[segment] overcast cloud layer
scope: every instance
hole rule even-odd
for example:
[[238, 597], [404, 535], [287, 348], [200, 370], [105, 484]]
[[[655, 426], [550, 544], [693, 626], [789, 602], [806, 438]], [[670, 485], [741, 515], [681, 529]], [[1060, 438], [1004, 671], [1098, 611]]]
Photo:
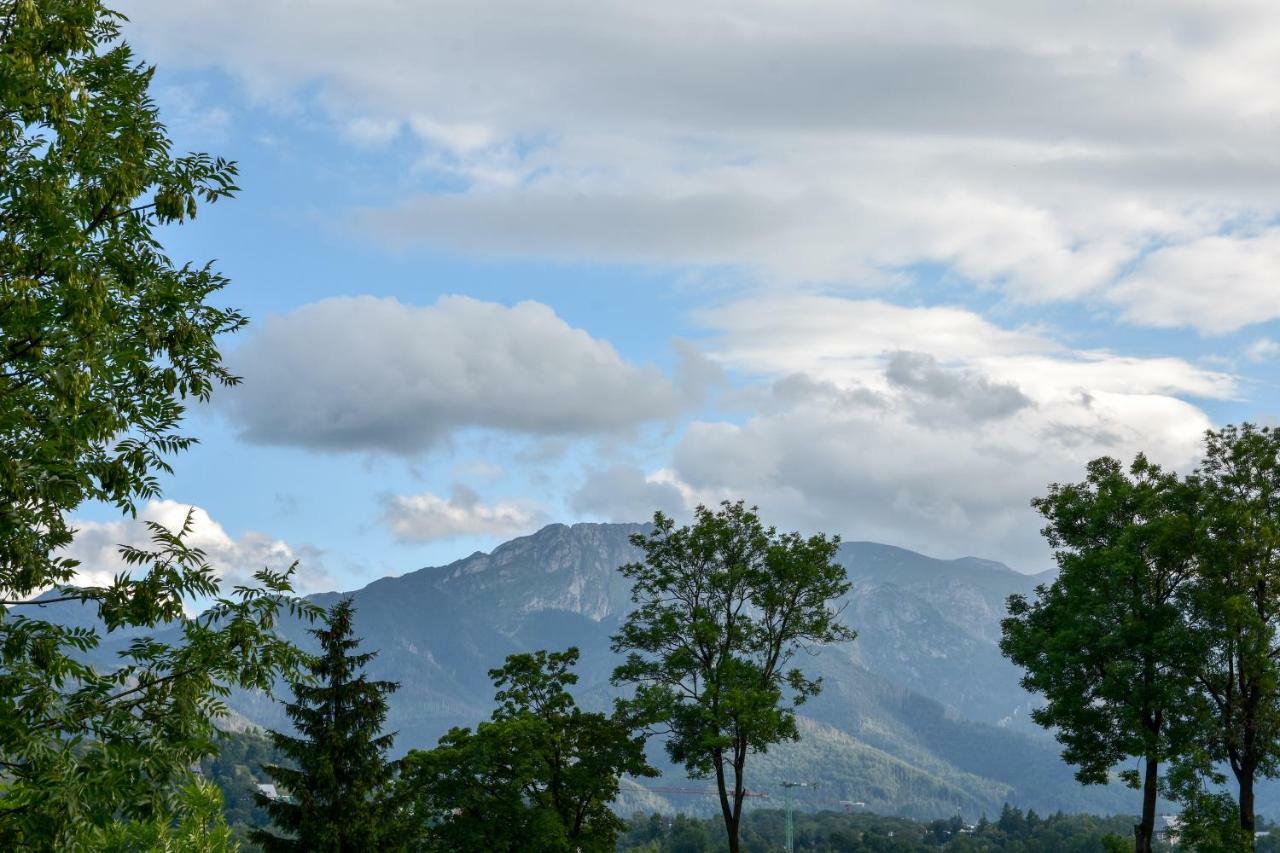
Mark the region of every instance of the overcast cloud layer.
[[[944, 264], [965, 281], [999, 287], [1021, 301], [1085, 299], [1136, 325], [1188, 326], [1213, 334], [1280, 316], [1275, 221], [1280, 101], [1279, 5], [1255, 0], [1051, 3], [1004, 0], [960, 3], [827, 0], [625, 4], [552, 0], [538, 4], [462, 0], [262, 3], [256, 0], [134, 0], [126, 5], [139, 33], [169, 62], [222, 67], [262, 97], [288, 102], [305, 85], [352, 144], [375, 146], [406, 137], [418, 141], [423, 171], [461, 181], [462, 192], [406, 192], [359, 214], [372, 236], [394, 243], [523, 256], [746, 268], [771, 281], [876, 284], [921, 262]], [[1207, 281], [1227, 287], [1229, 299], [1203, 298]]]

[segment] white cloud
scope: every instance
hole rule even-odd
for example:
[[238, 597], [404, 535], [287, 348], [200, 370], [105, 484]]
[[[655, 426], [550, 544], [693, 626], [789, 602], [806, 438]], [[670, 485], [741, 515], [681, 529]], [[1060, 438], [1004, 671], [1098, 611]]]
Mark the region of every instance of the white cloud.
[[853, 538], [889, 542], [945, 556], [972, 554], [1003, 559], [1028, 570], [1047, 568], [1046, 552], [1028, 501], [1044, 492], [1049, 482], [1080, 479], [1084, 462], [1100, 455], [1127, 457], [1141, 450], [1166, 463], [1185, 466], [1194, 458], [1200, 433], [1211, 425], [1201, 411], [1179, 400], [1156, 397], [1120, 398], [1101, 394], [1084, 402], [1025, 410], [1002, 421], [983, 420], [980, 430], [962, 420], [917, 420], [892, 407], [867, 406], [836, 398], [789, 399], [787, 405], [754, 415], [742, 424], [718, 422], [694, 424], [679, 441], [671, 467], [702, 502], [737, 496], [761, 505], [770, 518], [784, 525], [838, 532]]
[[1264, 337], [1253, 341], [1245, 350], [1245, 355], [1248, 360], [1255, 363], [1261, 363], [1273, 360], [1280, 356], [1280, 342]]
[[[1256, 242], [1225, 249], [1220, 235], [1242, 222], [1266, 222], [1277, 214], [1274, 139], [1280, 127], [1280, 5], [1245, 0], [1056, 4], [1007, 0], [974, 3], [823, 0], [620, 4], [548, 0], [535, 16], [516, 1], [477, 4], [466, 0], [262, 3], [256, 0], [130, 0], [125, 8], [148, 53], [166, 64], [217, 66], [243, 79], [255, 94], [291, 104], [305, 90], [354, 138], [375, 141], [403, 126], [422, 142], [424, 168], [455, 173], [465, 184], [459, 193], [412, 192], [362, 216], [371, 233], [391, 242], [502, 254], [654, 264], [741, 267], [775, 280], [878, 284], [894, 280], [915, 264], [930, 263], [1024, 301], [1085, 298], [1140, 324], [1191, 325], [1213, 333], [1276, 314], [1271, 261], [1246, 262], [1241, 256], [1269, 250]], [[1230, 271], [1207, 278], [1231, 297], [1201, 313], [1205, 282], [1178, 269], [1211, 270], [1224, 260]]]
[[711, 353], [728, 367], [758, 377], [737, 399], [751, 412], [743, 421], [706, 421], [693, 424], [677, 441], [670, 469], [686, 503], [740, 496], [759, 505], [778, 523], [894, 543], [952, 556], [969, 553], [1004, 559], [1029, 569], [1046, 568], [1046, 550], [1028, 502], [1053, 482], [1079, 479], [1086, 461], [1105, 454], [1127, 459], [1141, 450], [1160, 463], [1184, 469], [1195, 461], [1209, 417], [1190, 400], [1200, 397], [1228, 399], [1238, 392], [1234, 378], [1172, 358], [1133, 358], [1100, 351], [1073, 351], [1040, 331], [1003, 329], [959, 308], [902, 308], [871, 300], [812, 298], [785, 300], [741, 300], [701, 316], [715, 333]]
[[905, 307], [878, 300], [801, 295], [742, 299], [698, 312], [697, 319], [717, 334], [712, 346], [714, 357], [735, 368], [768, 375], [802, 372], [821, 377], [879, 372], [879, 360], [888, 352], [924, 349], [943, 361], [1000, 356], [1024, 356], [1061, 351], [1064, 347], [1033, 329], [1007, 330], [966, 309], [943, 306], [920, 308]]
[[384, 146], [393, 140], [401, 131], [401, 123], [394, 119], [380, 119], [367, 116], [360, 116], [348, 121], [343, 130], [344, 137], [358, 146], [374, 148]]
[[904, 307], [877, 300], [814, 296], [744, 298], [699, 313], [697, 318], [715, 334], [711, 341], [712, 356], [726, 366], [758, 375], [776, 377], [796, 373], [843, 384], [854, 381], [876, 389], [887, 389], [886, 359], [896, 352], [921, 352], [947, 366], [973, 366], [990, 380], [1018, 386], [1035, 401], [1086, 391], [1132, 395], [1155, 394], [1230, 399], [1238, 392], [1232, 376], [1198, 367], [1178, 358], [1141, 358], [1124, 356], [1101, 350], [1072, 350], [1040, 328], [1006, 329], [969, 310], [950, 306]]
[[126, 545], [146, 550], [153, 549], [152, 533], [144, 522], [158, 523], [174, 533], [180, 530], [190, 510], [192, 514], [192, 529], [184, 540], [189, 546], [203, 550], [209, 563], [226, 584], [250, 582], [254, 573], [263, 568], [283, 570], [298, 560], [299, 566], [295, 579], [300, 592], [311, 592], [332, 587], [332, 578], [326, 573], [319, 550], [309, 546], [295, 546], [264, 533], [249, 531], [234, 537], [203, 508], [165, 499], [149, 501], [139, 512], [138, 518], [103, 522], [72, 519], [76, 534], [72, 543], [62, 554], [80, 561], [76, 582], [83, 585], [107, 585], [118, 574], [143, 572], [147, 567], [130, 567], [121, 558], [119, 546]]
[[489, 504], [482, 502], [478, 494], [461, 484], [455, 484], [451, 498], [446, 499], [431, 493], [389, 496], [384, 500], [383, 521], [395, 536], [403, 542], [430, 542], [462, 536], [511, 536], [527, 532], [546, 522], [546, 515], [540, 508], [525, 502], [505, 501]]
[[425, 308], [369, 297], [327, 299], [266, 320], [230, 358], [231, 367], [245, 378], [242, 386], [222, 395], [228, 416], [249, 441], [332, 450], [359, 450], [414, 454], [445, 440], [454, 430], [475, 427], [546, 436], [595, 434], [621, 431], [676, 413], [681, 394], [658, 369], [628, 364], [609, 344], [567, 324], [545, 305], [527, 301], [510, 307], [453, 295]]
[[1156, 250], [1145, 257], [1134, 272], [1112, 292], [1111, 299], [1122, 305], [1130, 321], [1146, 325], [1168, 327], [1194, 327], [1209, 333], [1222, 333], [1280, 317], [1280, 229], [1273, 228], [1251, 236], [1213, 236]]

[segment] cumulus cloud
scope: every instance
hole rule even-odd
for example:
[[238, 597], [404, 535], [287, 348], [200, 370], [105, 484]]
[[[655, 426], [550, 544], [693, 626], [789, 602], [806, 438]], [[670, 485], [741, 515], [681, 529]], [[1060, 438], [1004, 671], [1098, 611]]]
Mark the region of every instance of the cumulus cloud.
[[711, 357], [728, 367], [768, 378], [797, 373], [846, 385], [854, 380], [870, 388], [888, 389], [891, 377], [885, 370], [887, 361], [897, 352], [922, 353], [945, 365], [972, 368], [991, 381], [1016, 385], [1035, 402], [1043, 394], [1074, 394], [1081, 389], [1130, 395], [1153, 394], [1229, 399], [1237, 394], [1236, 380], [1228, 374], [1199, 367], [1177, 357], [1130, 357], [1103, 350], [1074, 350], [1037, 328], [1004, 328], [968, 309], [950, 306], [910, 307], [891, 304], [880, 300], [801, 295], [744, 298], [698, 312], [698, 320], [711, 331]]
[[696, 318], [716, 335], [711, 344], [714, 358], [737, 369], [767, 375], [803, 372], [817, 376], [847, 377], [851, 373], [880, 372], [880, 359], [888, 352], [919, 350], [926, 341], [930, 355], [945, 361], [986, 357], [1022, 356], [1061, 352], [1064, 347], [1033, 329], [1005, 329], [971, 311], [950, 306], [906, 307], [875, 299], [850, 299], [831, 296], [796, 295], [743, 298], [698, 313]]
[[401, 542], [423, 543], [471, 535], [511, 536], [528, 532], [546, 522], [546, 514], [541, 508], [526, 502], [504, 501], [484, 504], [476, 492], [462, 484], [455, 484], [451, 496], [447, 499], [432, 493], [387, 496], [383, 503], [383, 522]]
[[[375, 144], [403, 133], [419, 140], [424, 168], [456, 178], [449, 193], [413, 190], [361, 214], [369, 232], [392, 242], [507, 255], [747, 268], [771, 279], [865, 284], [892, 280], [927, 262], [1025, 301], [1084, 298], [1137, 324], [1190, 325], [1213, 333], [1275, 315], [1270, 264], [1239, 261], [1264, 245], [1229, 246], [1234, 226], [1274, 219], [1280, 100], [1270, 82], [1280, 75], [1280, 6], [1248, 0], [1050, 4], [1003, 0], [981, 3], [816, 0], [802, 4], [656, 1], [629, 5], [550, 0], [533, 16], [518, 2], [372, 0], [343, 8], [320, 0], [267, 4], [251, 0], [128, 0], [132, 34], [167, 65], [219, 67], [243, 80], [254, 94], [294, 105], [303, 91], [357, 144]], [[1204, 281], [1177, 269], [1205, 269], [1225, 260], [1230, 270], [1210, 279], [1229, 288], [1240, 306], [1212, 305], [1200, 312]]]
[[297, 561], [300, 567], [295, 577], [300, 591], [309, 592], [332, 587], [332, 578], [327, 574], [319, 550], [307, 545], [293, 545], [264, 533], [250, 531], [234, 537], [203, 508], [165, 499], [149, 501], [139, 512], [138, 518], [103, 522], [72, 520], [77, 533], [64, 555], [80, 561], [76, 583], [83, 585], [107, 585], [117, 574], [144, 571], [146, 567], [131, 567], [120, 558], [119, 547], [125, 545], [147, 550], [153, 548], [152, 534], [144, 522], [158, 523], [174, 533], [180, 530], [188, 514], [192, 512], [192, 529], [184, 541], [190, 546], [203, 550], [209, 563], [227, 584], [249, 582], [254, 573], [263, 567], [281, 571]]
[[[1158, 462], [1184, 468], [1194, 462], [1209, 418], [1192, 400], [1203, 397], [1227, 400], [1237, 392], [1234, 378], [1175, 359], [1122, 357], [1102, 351], [1074, 351], [1039, 331], [1003, 329], [959, 308], [900, 308], [875, 301], [813, 298], [782, 303], [769, 299], [741, 301], [701, 315], [714, 331], [711, 354], [727, 366], [757, 377], [757, 385], [744, 394], [752, 412], [742, 421], [704, 421], [693, 424], [674, 446], [670, 476], [687, 503], [741, 496], [758, 504], [781, 523], [916, 547], [946, 555], [973, 553], [1001, 558], [1030, 569], [1044, 568], [1047, 557], [1029, 501], [1053, 482], [1079, 478], [1084, 462], [1103, 454], [1126, 458], [1142, 450]], [[898, 349], [907, 340], [934, 353]]]
[[372, 297], [327, 299], [266, 320], [230, 358], [231, 366], [245, 378], [242, 386], [223, 396], [229, 418], [249, 441], [335, 451], [352, 450], [414, 454], [442, 442], [453, 430], [475, 427], [543, 436], [584, 435], [621, 431], [677, 412], [680, 393], [658, 369], [629, 364], [609, 344], [567, 324], [547, 306], [529, 301], [509, 307], [454, 295], [425, 308]]
[[875, 409], [839, 405], [830, 399], [816, 400], [753, 416], [742, 424], [720, 422], [695, 424], [679, 441], [672, 468], [701, 501], [740, 496], [759, 504], [782, 523], [900, 544], [943, 555], [977, 554], [1005, 559], [1028, 570], [1048, 567], [1044, 546], [1037, 536], [1038, 525], [1026, 504], [1052, 481], [1078, 479], [1083, 461], [1101, 455], [1128, 456], [1142, 449], [1163, 462], [1186, 465], [1195, 455], [1199, 433], [1211, 424], [1200, 411], [1177, 400], [1155, 398], [1128, 406], [1101, 399], [1060, 412], [1057, 417], [1016, 416], [996, 427], [988, 423], [980, 433], [962, 423], [933, 426]]

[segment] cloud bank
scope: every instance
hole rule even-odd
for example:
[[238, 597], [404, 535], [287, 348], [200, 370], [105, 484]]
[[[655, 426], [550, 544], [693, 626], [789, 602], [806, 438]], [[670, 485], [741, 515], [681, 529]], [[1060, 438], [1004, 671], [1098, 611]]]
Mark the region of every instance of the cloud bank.
[[756, 379], [736, 393], [742, 419], [705, 420], [692, 424], [676, 441], [669, 468], [650, 477], [626, 470], [591, 474], [575, 497], [574, 507], [616, 517], [609, 495], [632, 513], [647, 501], [651, 510], [680, 497], [684, 505], [744, 496], [781, 524], [900, 544], [949, 556], [981, 550], [1029, 569], [1047, 568], [1047, 553], [1028, 502], [1051, 482], [1078, 479], [1087, 460], [1107, 454], [1125, 459], [1141, 451], [1163, 464], [1183, 469], [1193, 463], [1210, 420], [1195, 399], [1227, 399], [1238, 393], [1233, 377], [1174, 358], [1139, 358], [1071, 349], [1035, 330], [1004, 329], [958, 307], [900, 308], [869, 299], [742, 299], [701, 315], [714, 332], [711, 357]]
[[1280, 6], [1246, 0], [1059, 4], [1005, 0], [971, 3], [826, 0], [619, 4], [548, 0], [535, 15], [515, 0], [478, 4], [464, 0], [260, 3], [255, 0], [129, 0], [130, 33], [165, 65], [221, 68], [267, 103], [307, 104], [362, 149], [407, 139], [418, 150], [420, 181], [358, 214], [371, 239], [490, 255], [741, 269], [768, 282], [878, 286], [913, 277], [920, 264], [942, 266], [960, 282], [996, 289], [1015, 302], [1078, 300], [1127, 323], [1219, 333], [1280, 317], [1273, 232], [1280, 165], [1274, 143], [1280, 124]]

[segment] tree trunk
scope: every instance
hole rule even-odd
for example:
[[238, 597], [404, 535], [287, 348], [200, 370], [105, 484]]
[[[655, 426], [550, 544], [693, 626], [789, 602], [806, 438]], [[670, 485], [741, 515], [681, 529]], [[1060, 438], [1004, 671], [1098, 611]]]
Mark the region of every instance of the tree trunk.
[[735, 741], [733, 768], [734, 776], [733, 815], [732, 827], [729, 834], [729, 853], [738, 853], [739, 846], [740, 823], [745, 792], [744, 777], [744, 769], [747, 746], [740, 735]]
[[1141, 822], [1135, 826], [1135, 853], [1152, 853], [1156, 813], [1158, 789], [1158, 759], [1149, 756], [1146, 761]]
[[1253, 846], [1255, 827], [1254, 772], [1253, 767], [1245, 767], [1237, 776], [1239, 791], [1238, 801], [1240, 825], [1251, 850]]
[[730, 804], [729, 794], [727, 789], [723, 763], [721, 755], [715, 755], [715, 764], [717, 788], [724, 822], [728, 839], [729, 853], [739, 853], [738, 828], [738, 816]]

